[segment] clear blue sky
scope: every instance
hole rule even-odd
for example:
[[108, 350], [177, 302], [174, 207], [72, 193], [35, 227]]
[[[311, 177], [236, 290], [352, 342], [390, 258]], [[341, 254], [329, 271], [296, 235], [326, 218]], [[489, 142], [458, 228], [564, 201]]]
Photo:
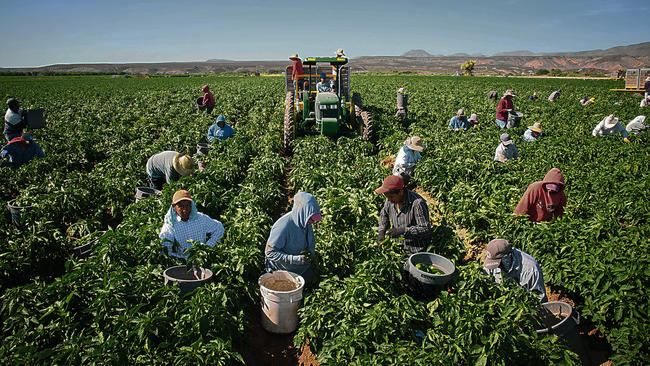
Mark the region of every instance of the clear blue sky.
[[[523, 50], [542, 52], [591, 50], [650, 41], [650, 0], [632, 0], [560, 1], [556, 0], [438, 1], [417, 0], [413, 1], [273, 1], [235, 0], [227, 1], [131, 0], [100, 1], [0, 0], [3, 15], [0, 21], [0, 67], [37, 66], [59, 63], [201, 61], [211, 58], [243, 60], [284, 60], [294, 51], [301, 55], [320, 56], [330, 55], [338, 48], [343, 48], [348, 57], [371, 55], [399, 55], [411, 49], [423, 49], [433, 54], [450, 54], [458, 52], [491, 54], [504, 51]], [[632, 18], [635, 26], [625, 26]]]

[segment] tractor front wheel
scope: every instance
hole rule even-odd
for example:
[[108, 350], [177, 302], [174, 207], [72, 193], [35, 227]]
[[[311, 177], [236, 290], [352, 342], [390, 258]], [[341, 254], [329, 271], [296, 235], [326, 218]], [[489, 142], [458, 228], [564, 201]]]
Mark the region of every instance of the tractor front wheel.
[[291, 151], [291, 145], [295, 137], [295, 130], [294, 107], [294, 93], [290, 91], [286, 93], [285, 106], [284, 122], [283, 133], [283, 144], [285, 153], [289, 154]]

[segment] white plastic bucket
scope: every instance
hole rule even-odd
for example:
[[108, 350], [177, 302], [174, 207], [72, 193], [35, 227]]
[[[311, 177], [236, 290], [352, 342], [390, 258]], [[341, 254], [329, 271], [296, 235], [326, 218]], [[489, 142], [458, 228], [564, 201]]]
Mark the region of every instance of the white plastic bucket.
[[266, 273], [260, 276], [258, 280], [262, 297], [262, 301], [261, 305], [262, 309], [261, 314], [263, 328], [269, 332], [279, 334], [287, 334], [292, 332], [297, 328], [298, 320], [297, 311], [301, 303], [303, 290], [305, 282], [303, 277], [290, 271], [279, 270], [271, 273]]

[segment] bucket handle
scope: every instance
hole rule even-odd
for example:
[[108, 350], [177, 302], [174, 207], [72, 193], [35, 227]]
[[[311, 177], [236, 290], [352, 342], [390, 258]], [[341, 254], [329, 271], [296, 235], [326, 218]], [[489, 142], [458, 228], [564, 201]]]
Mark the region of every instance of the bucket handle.
[[576, 325], [579, 325], [580, 323], [581, 318], [580, 314], [577, 310], [573, 309], [573, 311], [571, 315], [572, 319], [575, 321]]

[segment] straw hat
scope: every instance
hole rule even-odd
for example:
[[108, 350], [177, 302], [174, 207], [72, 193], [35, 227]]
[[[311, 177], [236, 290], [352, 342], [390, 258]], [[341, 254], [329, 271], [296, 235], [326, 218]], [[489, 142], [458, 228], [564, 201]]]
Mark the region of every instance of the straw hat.
[[405, 144], [406, 146], [412, 150], [418, 151], [422, 151], [423, 147], [421, 143], [421, 138], [418, 136], [413, 136], [411, 137], [406, 139]]
[[182, 176], [188, 176], [193, 172], [194, 168], [194, 162], [192, 158], [188, 155], [184, 155], [179, 153], [174, 157], [173, 164], [173, 168]]
[[345, 55], [342, 48], [339, 48], [336, 52], [336, 57], [340, 57], [345, 56]]
[[541, 133], [542, 131], [541, 127], [540, 129], [540, 124], [539, 122], [535, 122], [532, 126], [528, 126], [528, 130], [529, 129], [535, 132]]
[[503, 97], [509, 96], [513, 97], [517, 97], [516, 96], [512, 90], [509, 89], [505, 92]]
[[398, 89], [398, 93], [404, 94], [405, 91], [403, 87], [402, 87]]
[[297, 53], [292, 54], [289, 58], [290, 60], [294, 59], [298, 59], [299, 57]]
[[610, 129], [608, 128], [613, 128], [618, 123], [619, 119], [613, 116], [615, 115], [612, 114], [605, 118], [605, 123], [604, 127]]

